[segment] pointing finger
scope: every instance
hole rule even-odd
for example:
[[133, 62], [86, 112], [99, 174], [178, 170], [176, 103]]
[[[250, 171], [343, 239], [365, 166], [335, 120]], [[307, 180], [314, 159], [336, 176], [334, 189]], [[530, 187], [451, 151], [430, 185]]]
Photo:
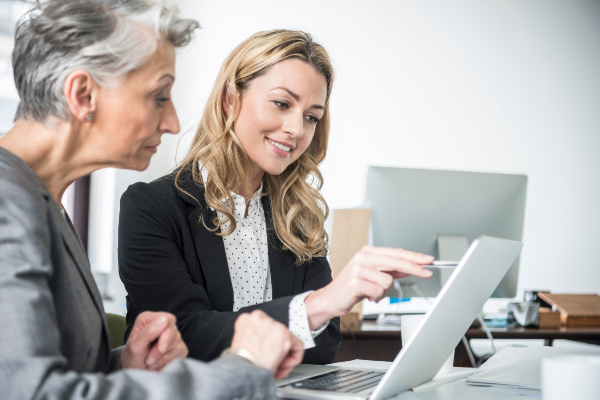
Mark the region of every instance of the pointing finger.
[[385, 255], [393, 257], [398, 257], [405, 260], [418, 264], [425, 265], [431, 264], [435, 258], [433, 256], [407, 250], [399, 248], [379, 247], [366, 246], [360, 251], [364, 251], [366, 253], [380, 255]]
[[368, 253], [364, 253], [361, 251], [354, 256], [353, 261], [366, 267], [372, 269], [374, 269], [385, 272], [398, 272], [406, 274], [409, 274], [424, 278], [428, 278], [432, 275], [431, 271], [427, 270], [420, 265], [404, 259], [397, 256], [393, 256], [382, 254]]
[[387, 291], [391, 287], [393, 283], [393, 278], [390, 274], [380, 271], [363, 268], [361, 271], [361, 277], [365, 280], [380, 286]]

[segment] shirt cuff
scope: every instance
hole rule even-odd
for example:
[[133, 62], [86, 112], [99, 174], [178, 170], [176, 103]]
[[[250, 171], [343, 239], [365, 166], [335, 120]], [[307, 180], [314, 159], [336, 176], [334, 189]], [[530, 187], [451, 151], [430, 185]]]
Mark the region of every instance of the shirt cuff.
[[304, 301], [307, 296], [314, 291], [308, 291], [293, 297], [289, 304], [289, 325], [290, 332], [299, 338], [304, 344], [304, 349], [309, 349], [316, 346], [315, 345], [314, 339], [328, 327], [329, 321], [327, 321], [315, 331], [310, 330], [306, 308]]

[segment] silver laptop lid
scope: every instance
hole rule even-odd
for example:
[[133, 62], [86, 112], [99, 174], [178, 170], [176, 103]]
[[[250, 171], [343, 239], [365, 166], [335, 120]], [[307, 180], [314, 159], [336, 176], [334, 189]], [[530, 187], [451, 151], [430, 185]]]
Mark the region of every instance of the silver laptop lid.
[[432, 379], [440, 369], [445, 361], [458, 344], [465, 333], [508, 270], [521, 252], [524, 243], [486, 236], [482, 236], [474, 241], [454, 272], [442, 289], [429, 310], [407, 344], [396, 357], [392, 365], [368, 399], [373, 400], [385, 399], [415, 387]]

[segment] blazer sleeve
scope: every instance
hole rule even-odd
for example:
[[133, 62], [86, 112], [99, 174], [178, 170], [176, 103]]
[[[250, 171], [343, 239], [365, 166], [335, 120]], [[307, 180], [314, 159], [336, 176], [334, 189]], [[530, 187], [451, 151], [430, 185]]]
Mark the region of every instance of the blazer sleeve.
[[67, 359], [61, 352], [59, 344], [60, 334], [57, 322], [57, 312], [50, 283], [54, 272], [50, 253], [51, 235], [44, 204], [18, 185], [0, 180], [0, 311], [3, 323], [0, 332], [0, 385], [3, 399], [67, 399], [71, 400], [98, 399], [146, 399], [155, 400], [167, 398], [194, 399], [268, 398], [276, 399], [272, 372], [254, 366], [237, 356], [228, 356], [209, 364], [202, 363], [192, 360], [179, 360], [169, 364], [161, 373], [139, 370], [124, 370], [109, 374], [99, 371], [88, 373], [71, 370]]
[[113, 372], [117, 371], [121, 369], [120, 360], [121, 354], [124, 347], [125, 346], [121, 346], [119, 347], [111, 350], [109, 355], [109, 359], [107, 369], [105, 372]]
[[[333, 363], [336, 356], [342, 340], [340, 328], [340, 317], [331, 319], [327, 328], [314, 339], [316, 346], [305, 351], [303, 363], [310, 364], [317, 364], [321, 365]], [[332, 280], [331, 270], [327, 258], [315, 258], [307, 267], [303, 288], [302, 292], [313, 290], [317, 290], [329, 284]]]
[[165, 311], [174, 314], [177, 319], [177, 325], [188, 348], [190, 357], [205, 361], [215, 359], [225, 348], [229, 347], [233, 337], [235, 320], [242, 313], [259, 309], [283, 324], [288, 325], [289, 304], [293, 296], [282, 297], [269, 302], [242, 308], [236, 312], [215, 310], [208, 296], [204, 277], [199, 268], [190, 268], [198, 262], [193, 243], [186, 243], [186, 234], [182, 233], [182, 229], [187, 229], [187, 220], [183, 219], [179, 220], [168, 206], [176, 206], [171, 199], [165, 200], [166, 194], [143, 183], [131, 185], [121, 198], [119, 226], [119, 244], [118, 248], [120, 277], [128, 293], [128, 332], [133, 324], [132, 307], [139, 313], [145, 311]]

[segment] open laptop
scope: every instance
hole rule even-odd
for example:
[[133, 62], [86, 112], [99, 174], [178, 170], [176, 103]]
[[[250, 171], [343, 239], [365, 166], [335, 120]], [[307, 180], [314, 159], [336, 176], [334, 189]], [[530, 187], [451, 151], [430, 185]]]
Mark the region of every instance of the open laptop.
[[455, 348], [499, 283], [521, 252], [524, 243], [486, 236], [482, 236], [474, 241], [441, 291], [411, 338], [398, 354], [387, 372], [346, 368], [342, 369], [336, 367], [300, 365], [285, 379], [279, 382], [277, 389], [278, 397], [289, 399], [362, 399], [377, 400], [389, 398], [431, 380], [437, 373]]

